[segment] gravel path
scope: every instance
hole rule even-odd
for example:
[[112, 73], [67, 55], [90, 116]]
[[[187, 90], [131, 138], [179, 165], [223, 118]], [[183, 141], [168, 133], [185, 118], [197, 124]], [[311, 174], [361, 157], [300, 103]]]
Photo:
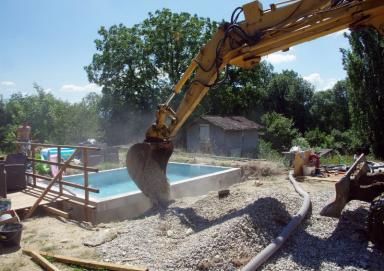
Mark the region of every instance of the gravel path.
[[[253, 180], [232, 186], [230, 195], [220, 200], [215, 192], [202, 197], [186, 198], [175, 202], [165, 210], [154, 210], [135, 220], [124, 221], [118, 224], [117, 238], [98, 247], [103, 259], [107, 261], [147, 266], [152, 270], [238, 270], [269, 243], [283, 228], [295, 212], [300, 208], [302, 201], [286, 181], [270, 178], [262, 182]], [[262, 267], [262, 270], [384, 270], [384, 254], [365, 241], [364, 222], [367, 215], [367, 206], [358, 202], [349, 204], [340, 220], [318, 216], [319, 210], [333, 194], [332, 186], [328, 184], [326, 189], [312, 190], [312, 185], [305, 187], [311, 189], [313, 208], [312, 214], [282, 249]], [[113, 226], [108, 231], [117, 228]]]

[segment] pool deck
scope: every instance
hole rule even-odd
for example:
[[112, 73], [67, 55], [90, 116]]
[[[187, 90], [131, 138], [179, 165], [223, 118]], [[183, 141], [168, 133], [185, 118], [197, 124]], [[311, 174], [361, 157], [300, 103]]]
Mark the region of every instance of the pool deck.
[[[31, 208], [42, 193], [42, 190], [38, 188], [28, 187], [21, 191], [17, 192], [7, 193], [7, 198], [11, 200], [11, 206], [13, 210], [17, 211]], [[64, 201], [69, 200], [69, 198], [50, 192], [44, 197], [39, 206], [55, 204], [56, 203]]]

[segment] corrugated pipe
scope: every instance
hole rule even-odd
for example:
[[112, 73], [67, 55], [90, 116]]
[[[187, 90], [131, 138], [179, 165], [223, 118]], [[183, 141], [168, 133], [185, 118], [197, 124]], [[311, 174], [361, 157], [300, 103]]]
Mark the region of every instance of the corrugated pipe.
[[310, 199], [309, 194], [300, 187], [293, 176], [293, 171], [289, 171], [289, 179], [291, 183], [294, 187], [297, 193], [299, 193], [303, 198], [303, 203], [298, 213], [294, 215], [289, 223], [277, 237], [265, 248], [250, 261], [241, 271], [254, 271], [258, 268], [265, 262], [281, 247], [291, 234], [293, 231], [302, 221], [311, 207], [311, 203]]

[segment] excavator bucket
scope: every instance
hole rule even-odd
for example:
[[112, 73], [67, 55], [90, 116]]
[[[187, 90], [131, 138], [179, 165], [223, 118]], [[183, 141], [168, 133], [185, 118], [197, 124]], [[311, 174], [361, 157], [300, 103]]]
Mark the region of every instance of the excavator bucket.
[[[325, 216], [339, 218], [345, 206], [351, 198], [350, 196], [351, 186], [351, 176], [353, 173], [359, 175], [365, 172], [365, 167], [359, 167], [360, 163], [366, 161], [363, 153], [354, 163], [349, 169], [346, 173], [335, 185], [335, 189], [336, 195], [334, 199], [330, 202], [321, 210], [320, 215]], [[358, 172], [356, 173], [356, 168]]]
[[349, 198], [350, 186], [350, 181], [351, 183], [349, 176], [345, 177], [342, 177], [335, 185], [335, 189], [336, 195], [334, 199], [330, 202], [321, 210], [320, 215], [325, 216], [337, 218], [339, 218], [342, 212], [342, 211], [347, 203]]
[[162, 143], [154, 142], [149, 143], [145, 142], [143, 143], [139, 143], [132, 146], [127, 153], [126, 162], [127, 169], [129, 174], [138, 187], [152, 202], [155, 206], [162, 205], [166, 205], [170, 198], [170, 186], [167, 180], [166, 169], [168, 161], [173, 151], [173, 146], [172, 142], [160, 142]]

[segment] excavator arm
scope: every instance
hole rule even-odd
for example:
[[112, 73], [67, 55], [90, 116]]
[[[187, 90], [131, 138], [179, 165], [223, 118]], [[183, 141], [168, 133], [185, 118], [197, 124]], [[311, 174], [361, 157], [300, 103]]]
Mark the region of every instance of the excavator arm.
[[[244, 11], [245, 21], [238, 24], [234, 22], [222, 25], [210, 41], [203, 47], [174, 88], [173, 93], [166, 103], [159, 106], [156, 117], [156, 123], [147, 131], [146, 138], [150, 140], [155, 139], [168, 140], [176, 135], [178, 131], [206, 94], [211, 86], [215, 85], [219, 73], [228, 63], [243, 68], [250, 68], [259, 63], [262, 57], [281, 50], [287, 50], [291, 47], [348, 28], [371, 26], [384, 33], [384, 2], [375, 0], [359, 1], [339, 1], [339, 5], [332, 6], [332, 1], [327, 0], [319, 1], [289, 1], [294, 3], [280, 7], [272, 4], [269, 10], [263, 11], [258, 1], [244, 5], [239, 11]], [[175, 113], [169, 105], [173, 97], [180, 92], [184, 85], [191, 76], [193, 81], [189, 85], [187, 91]], [[171, 119], [171, 124], [167, 125], [167, 119]]]
[[[173, 149], [171, 140], [176, 134], [210, 89], [219, 84], [221, 71], [229, 64], [248, 69], [259, 63], [262, 57], [278, 51], [286, 51], [292, 46], [313, 40], [347, 28], [374, 27], [384, 36], [384, 1], [374, 0], [292, 0], [277, 4], [272, 4], [268, 10], [263, 10], [262, 6], [259, 1], [254, 1], [236, 9], [232, 14], [231, 21], [220, 26], [218, 30], [193, 60], [179, 81], [174, 87], [172, 95], [167, 99], [166, 103], [159, 105], [156, 114], [156, 121], [147, 131], [144, 143], [135, 144], [127, 153], [127, 164], [128, 172], [139, 187], [155, 204], [167, 201], [169, 197], [169, 185], [166, 178], [166, 166]], [[188, 81], [185, 94], [176, 111], [171, 108], [170, 103], [175, 96], [180, 93]], [[240, 13], [244, 13], [245, 20], [237, 23]]]

